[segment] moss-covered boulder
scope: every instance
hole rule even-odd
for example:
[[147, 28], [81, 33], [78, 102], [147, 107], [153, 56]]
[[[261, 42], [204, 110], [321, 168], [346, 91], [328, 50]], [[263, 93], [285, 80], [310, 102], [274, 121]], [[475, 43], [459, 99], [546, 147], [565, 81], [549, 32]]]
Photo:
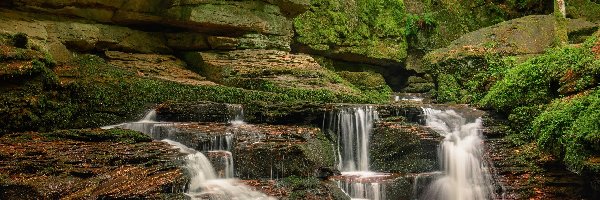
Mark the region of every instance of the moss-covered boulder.
[[[456, 40], [448, 47], [436, 50], [426, 55], [428, 73], [432, 74], [435, 84], [436, 94], [439, 101], [446, 102], [472, 103], [480, 100], [495, 82], [501, 78], [506, 70], [534, 55], [542, 53], [554, 45], [554, 16], [533, 15], [508, 21], [467, 34]], [[571, 34], [590, 28], [578, 20], [570, 20]], [[503, 56], [516, 56], [513, 58]]]
[[573, 18], [580, 18], [585, 19], [589, 21], [596, 22], [596, 23], [600, 22], [600, 16], [596, 13], [600, 13], [600, 2], [592, 0], [567, 0], [566, 2], [566, 6], [567, 16]]
[[334, 158], [333, 148], [332, 144], [318, 128], [287, 126], [264, 126], [263, 133], [265, 137], [262, 138], [239, 141], [233, 151], [235, 164], [244, 167], [236, 168], [236, 176], [247, 179], [266, 178], [281, 178], [291, 176], [317, 177], [320, 173], [320, 168], [329, 168], [333, 166]]
[[167, 144], [159, 142], [152, 142], [149, 137], [139, 132], [118, 129], [108, 130], [88, 129], [84, 130], [65, 130], [43, 133], [15, 133], [1, 136], [0, 155], [5, 161], [0, 164], [0, 192], [4, 199], [20, 199], [24, 198], [41, 199], [66, 198], [140, 198], [163, 199], [185, 199], [183, 188], [187, 181], [177, 159], [179, 154], [176, 150], [172, 150]]
[[442, 138], [438, 134], [431, 130], [420, 126], [400, 123], [387, 122], [377, 123], [371, 136], [370, 153], [371, 162], [370, 169], [380, 172], [407, 173], [421, 173], [434, 171], [438, 169], [437, 158], [437, 147]]

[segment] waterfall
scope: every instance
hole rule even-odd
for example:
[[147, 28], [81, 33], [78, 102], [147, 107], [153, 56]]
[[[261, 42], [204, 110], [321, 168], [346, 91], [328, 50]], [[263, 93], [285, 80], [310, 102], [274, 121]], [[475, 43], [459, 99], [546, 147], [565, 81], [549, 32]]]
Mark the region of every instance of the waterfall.
[[[234, 176], [234, 172], [233, 157], [230, 151], [232, 147], [233, 134], [228, 134], [221, 136], [215, 136], [210, 145], [206, 146], [202, 150], [209, 154], [213, 154], [221, 168], [216, 171], [210, 159], [201, 152], [178, 142], [167, 139], [162, 140], [186, 155], [185, 158], [186, 164], [185, 168], [190, 177], [187, 194], [192, 200], [201, 199], [221, 199], [244, 200], [274, 200], [275, 198], [254, 190], [238, 181]], [[140, 121], [120, 124], [102, 127], [103, 129], [118, 128], [129, 129], [139, 131], [149, 135], [156, 139], [167, 138], [161, 135], [163, 131], [171, 131], [175, 130], [175, 123], [161, 122], [156, 122], [156, 110], [150, 110]], [[239, 124], [243, 124], [243, 110], [241, 106], [232, 106], [234, 111], [230, 121], [234, 125]]]
[[353, 107], [341, 108], [336, 112], [331, 113], [329, 124], [330, 130], [337, 134], [337, 147], [338, 169], [343, 172], [358, 171], [369, 171], [369, 156], [368, 152], [370, 135], [372, 131], [374, 121], [378, 119], [378, 114], [372, 106], [361, 106], [359, 107]]
[[385, 185], [375, 178], [385, 177], [389, 174], [378, 173], [369, 171], [369, 149], [370, 137], [374, 123], [378, 118], [378, 114], [376, 110], [373, 106], [354, 106], [336, 109], [334, 112], [329, 113], [328, 129], [336, 135], [337, 141], [337, 167], [341, 172], [343, 177], [338, 180], [338, 186], [351, 197], [354, 199], [365, 199], [378, 200], [385, 199]]
[[453, 110], [442, 111], [429, 108], [423, 108], [426, 118], [426, 125], [441, 134], [445, 138], [440, 146], [438, 159], [439, 159], [442, 171], [442, 175], [436, 178], [434, 182], [430, 184], [421, 196], [421, 199], [441, 199], [462, 200], [493, 199], [495, 196], [491, 176], [486, 165], [483, 161], [483, 142], [481, 132], [482, 126], [482, 122], [479, 117], [473, 122], [467, 123], [467, 120]]

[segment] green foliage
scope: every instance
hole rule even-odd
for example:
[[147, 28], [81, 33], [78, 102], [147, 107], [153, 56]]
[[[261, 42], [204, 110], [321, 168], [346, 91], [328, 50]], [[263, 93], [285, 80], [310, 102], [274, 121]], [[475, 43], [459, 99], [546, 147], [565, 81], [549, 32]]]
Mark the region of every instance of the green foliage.
[[596, 89], [588, 94], [586, 94], [572, 98], [565, 98], [556, 100], [551, 103], [546, 110], [535, 119], [533, 123], [533, 132], [537, 137], [537, 143], [542, 149], [550, 152], [559, 158], [563, 158], [568, 167], [573, 171], [580, 173], [586, 170], [586, 161], [591, 157], [600, 156], [600, 134], [599, 130], [600, 114], [598, 111], [600, 108], [600, 90]]
[[359, 0], [354, 2], [335, 0], [311, 0], [311, 9], [295, 19], [294, 25], [298, 35], [298, 41], [316, 50], [334, 50], [342, 52], [362, 54], [370, 57], [391, 59], [399, 61], [406, 57], [406, 43], [404, 39], [404, 5], [402, 0]]
[[424, 13], [423, 15], [411, 14], [410, 13], [406, 15], [405, 28], [405, 36], [407, 37], [416, 36], [416, 34], [423, 30], [430, 30], [434, 29], [437, 24], [437, 20], [434, 17], [432, 13]]
[[592, 87], [598, 83], [595, 78], [600, 67], [600, 63], [594, 57], [590, 50], [586, 48], [580, 48], [566, 47], [564, 48], [552, 49], [543, 55], [538, 57], [533, 58], [507, 71], [505, 77], [492, 87], [486, 96], [481, 100], [480, 105], [501, 111], [508, 112], [514, 108], [522, 106], [549, 103], [551, 99], [559, 97], [559, 92], [567, 94], [580, 91]]
[[475, 103], [482, 99], [493, 84], [502, 78], [506, 70], [514, 67], [514, 58], [510, 57], [503, 58], [494, 54], [487, 54], [481, 57], [476, 57], [460, 59], [449, 59], [448, 61], [430, 66], [428, 70], [437, 77], [437, 89], [435, 94], [438, 102], [471, 103]]
[[304, 199], [309, 195], [311, 191], [315, 191], [319, 189], [321, 181], [318, 178], [314, 177], [301, 177], [293, 175], [288, 177], [281, 179], [281, 186], [288, 188], [292, 191], [289, 195], [289, 199]]

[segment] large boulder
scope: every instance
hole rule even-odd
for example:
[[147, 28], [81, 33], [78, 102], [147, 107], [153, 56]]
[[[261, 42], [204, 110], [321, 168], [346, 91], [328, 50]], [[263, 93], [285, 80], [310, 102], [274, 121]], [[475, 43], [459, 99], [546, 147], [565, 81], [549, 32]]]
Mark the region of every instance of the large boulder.
[[[434, 80], [438, 100], [444, 102], [470, 103], [476, 102], [482, 98], [482, 93], [488, 90], [498, 77], [496, 71], [500, 71], [517, 63], [524, 61], [530, 57], [539, 54], [544, 53], [546, 49], [555, 45], [555, 17], [551, 15], [533, 15], [507, 21], [466, 34], [454, 41], [447, 47], [435, 50], [427, 54], [424, 58], [427, 72], [431, 74]], [[592, 34], [597, 25], [579, 19], [577, 20], [568, 20], [568, 32], [574, 41], [580, 41], [583, 33]], [[516, 59], [504, 59], [503, 56], [514, 56]]]

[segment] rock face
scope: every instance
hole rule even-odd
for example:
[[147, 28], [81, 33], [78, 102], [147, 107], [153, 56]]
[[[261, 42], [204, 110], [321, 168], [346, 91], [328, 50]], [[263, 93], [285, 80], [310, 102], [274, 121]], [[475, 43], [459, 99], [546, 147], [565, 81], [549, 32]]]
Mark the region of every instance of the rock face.
[[287, 52], [274, 50], [234, 50], [236, 51], [218, 52], [207, 52], [187, 53], [185, 57], [188, 63], [196, 63], [194, 67], [210, 80], [220, 84], [248, 89], [275, 92], [283, 90], [290, 90], [287, 95], [303, 95], [303, 90], [310, 90], [315, 91], [324, 90], [328, 90], [335, 93], [358, 94], [358, 91], [343, 84], [341, 78], [334, 73], [322, 67], [310, 56], [303, 54], [292, 54]]
[[171, 150], [167, 144], [158, 142], [152, 142], [148, 136], [132, 131], [117, 129], [113, 130], [68, 130], [45, 133], [24, 133], [2, 135], [0, 147], [0, 156], [4, 160], [0, 165], [0, 194], [5, 199], [18, 199], [95, 198], [118, 198], [184, 199], [183, 188], [186, 182], [183, 172], [175, 161], [179, 153], [175, 150]]

